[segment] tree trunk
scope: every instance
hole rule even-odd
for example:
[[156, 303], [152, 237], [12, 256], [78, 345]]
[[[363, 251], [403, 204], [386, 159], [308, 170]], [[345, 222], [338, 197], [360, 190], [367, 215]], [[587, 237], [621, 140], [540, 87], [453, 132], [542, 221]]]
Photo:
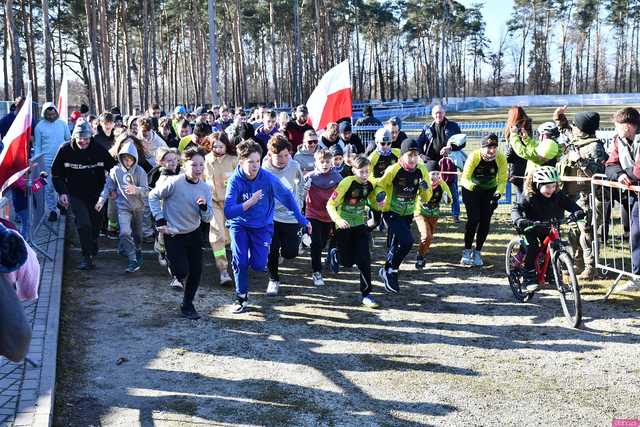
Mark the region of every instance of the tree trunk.
[[6, 25], [3, 25], [3, 71], [5, 78], [3, 79], [4, 91], [4, 99], [8, 100], [10, 99], [9, 88], [9, 82], [8, 75], [9, 77], [8, 67], [9, 55], [8, 57], [9, 45], [8, 33], [7, 28], [8, 27], [6, 24], [7, 22], [3, 14], [3, 23]]
[[122, 10], [122, 28], [124, 36], [124, 40], [126, 76], [127, 88], [126, 92], [127, 96], [127, 114], [132, 114], [133, 98], [133, 92], [131, 72], [132, 61], [130, 49], [129, 36], [126, 19], [127, 13], [127, 2], [123, 2], [121, 10]]
[[21, 58], [19, 41], [15, 26], [15, 20], [13, 12], [13, 0], [6, 0], [5, 7], [5, 18], [8, 37], [7, 39], [11, 48], [12, 74], [13, 97], [24, 95], [25, 90], [24, 85], [22, 60]]
[[111, 71], [110, 73], [111, 62], [110, 57], [111, 45], [109, 37], [109, 30], [107, 24], [107, 1], [99, 1], [99, 7], [98, 11], [100, 22], [100, 45], [102, 77], [103, 77], [102, 81], [104, 88], [103, 110], [112, 106], [112, 94]]
[[94, 79], [96, 98], [96, 104], [91, 106], [94, 111], [102, 111], [104, 108], [104, 104], [102, 94], [102, 81], [99, 70], [99, 58], [96, 34], [96, 28], [95, 5], [93, 0], [84, 0], [85, 10], [87, 18], [87, 28], [89, 35], [89, 40], [91, 52], [91, 59], [93, 67]]
[[44, 73], [45, 77], [45, 96], [47, 100], [54, 100], [53, 88], [51, 52], [52, 47], [51, 38], [51, 34], [49, 22], [48, 0], [42, 0], [43, 31], [44, 37], [44, 45], [45, 67]]

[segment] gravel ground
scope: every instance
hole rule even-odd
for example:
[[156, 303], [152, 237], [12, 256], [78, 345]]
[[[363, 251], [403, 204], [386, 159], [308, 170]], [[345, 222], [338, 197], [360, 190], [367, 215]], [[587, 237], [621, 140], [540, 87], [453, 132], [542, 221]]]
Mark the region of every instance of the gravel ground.
[[[487, 242], [485, 259], [496, 264], [482, 269], [465, 269], [457, 266], [460, 225], [443, 224], [426, 271], [413, 270], [413, 252], [401, 270], [401, 295], [387, 295], [376, 281], [374, 294], [384, 307], [375, 311], [359, 306], [356, 271], [326, 276], [327, 286], [314, 289], [310, 279], [308, 254], [282, 264], [282, 288], [279, 297], [265, 297], [266, 275], [256, 273], [251, 276], [251, 310], [238, 316], [227, 312], [233, 291], [215, 284], [212, 258], [207, 252], [205, 273], [196, 304], [204, 319], [194, 322], [177, 317], [180, 295], [167, 287], [168, 277], [157, 264], [150, 246], [146, 248], [146, 263], [140, 273], [124, 274], [125, 261], [116, 254], [114, 241], [104, 241], [98, 269], [89, 273], [74, 270], [81, 254], [71, 243], [67, 250], [55, 425], [358, 425], [610, 425], [613, 418], [640, 418], [640, 324], [637, 300], [626, 304], [601, 302], [601, 295], [587, 294], [583, 330], [566, 328], [557, 295], [546, 290], [525, 305], [514, 302], [499, 262], [509, 237], [505, 232]], [[377, 234], [374, 259], [382, 260], [382, 235]]]

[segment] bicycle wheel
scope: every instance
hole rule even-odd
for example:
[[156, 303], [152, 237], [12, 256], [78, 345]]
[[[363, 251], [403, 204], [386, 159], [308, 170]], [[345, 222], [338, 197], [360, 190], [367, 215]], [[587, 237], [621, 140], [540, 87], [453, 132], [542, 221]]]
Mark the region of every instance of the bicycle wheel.
[[576, 328], [580, 326], [582, 318], [582, 306], [579, 285], [573, 267], [573, 260], [567, 252], [561, 250], [554, 258], [554, 280], [559, 293], [563, 312], [568, 322], [572, 327]]
[[533, 293], [525, 291], [522, 286], [523, 278], [523, 263], [524, 259], [523, 254], [524, 249], [520, 238], [514, 238], [508, 244], [505, 255], [505, 271], [507, 275], [510, 287], [515, 298], [519, 302], [526, 302], [530, 300], [533, 295]]

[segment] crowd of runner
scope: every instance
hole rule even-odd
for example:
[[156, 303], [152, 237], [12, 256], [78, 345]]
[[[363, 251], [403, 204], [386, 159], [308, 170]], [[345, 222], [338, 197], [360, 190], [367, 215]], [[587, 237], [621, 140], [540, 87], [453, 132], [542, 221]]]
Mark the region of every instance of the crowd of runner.
[[[634, 108], [624, 108], [613, 115], [617, 133], [608, 147], [596, 137], [600, 118], [596, 112], [581, 112], [568, 119], [566, 107], [557, 109], [551, 119], [534, 129], [523, 107], [509, 109], [503, 142], [496, 134], [485, 135], [476, 150], [466, 150], [467, 138], [439, 105], [432, 109], [432, 120], [414, 140], [401, 131], [401, 120], [393, 118], [382, 124], [368, 107], [356, 125], [378, 127], [371, 143], [354, 133], [350, 117], [330, 124], [318, 134], [308, 122], [307, 106], [300, 105], [290, 114], [259, 107], [250, 112], [218, 105], [189, 112], [180, 105], [168, 116], [155, 104], [142, 115], [123, 116], [116, 107], [93, 118], [86, 109], [72, 114], [69, 126], [60, 120], [55, 105], [46, 103], [34, 133], [33, 155], [44, 153], [44, 162], [54, 184], [45, 187], [50, 222], [72, 210], [82, 252], [81, 270], [94, 269], [100, 235], [116, 239], [126, 272], [134, 274], [143, 268], [142, 243], [153, 243], [158, 262], [169, 271], [171, 287], [184, 291], [180, 314], [190, 319], [200, 318], [193, 304], [203, 269], [203, 246], [211, 250], [222, 286], [236, 285], [232, 313], [243, 313], [249, 302], [249, 269], [269, 272], [266, 295], [277, 296], [280, 287], [279, 264], [307, 249], [310, 253], [309, 280], [316, 286], [324, 286], [325, 268], [338, 275], [341, 269], [357, 267], [362, 305], [373, 308], [380, 306], [372, 295], [371, 236], [374, 232], [386, 233], [386, 258], [377, 275], [390, 295], [400, 292], [399, 269], [414, 247], [411, 223], [416, 222], [419, 236], [414, 268], [421, 269], [426, 266], [439, 219], [447, 215], [441, 205], [451, 205], [452, 221], [460, 222], [460, 197], [465, 205], [466, 219], [460, 264], [464, 266], [483, 266], [482, 248], [490, 232], [492, 216], [510, 181], [518, 195], [512, 211], [513, 226], [527, 240], [524, 285], [530, 292], [537, 289], [534, 264], [538, 246], [549, 230], [534, 223], [571, 214], [578, 224], [569, 233], [581, 279], [595, 278], [588, 182], [562, 181], [562, 176], [587, 177], [600, 172], [625, 185], [637, 184], [640, 177], [640, 145], [636, 136], [640, 115]], [[633, 199], [624, 226], [631, 239], [633, 273], [640, 273], [640, 231], [637, 202]], [[638, 284], [632, 281], [627, 289], [638, 290]], [[262, 284], [252, 282], [251, 287], [261, 289]], [[13, 188], [18, 201], [21, 189]], [[605, 202], [595, 197], [595, 206]]]

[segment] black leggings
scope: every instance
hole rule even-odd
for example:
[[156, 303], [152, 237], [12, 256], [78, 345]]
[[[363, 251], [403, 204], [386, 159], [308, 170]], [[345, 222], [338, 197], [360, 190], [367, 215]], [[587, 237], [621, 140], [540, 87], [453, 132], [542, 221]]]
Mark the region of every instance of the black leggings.
[[338, 260], [341, 265], [345, 267], [357, 266], [360, 272], [360, 289], [363, 297], [367, 296], [371, 291], [371, 260], [369, 246], [369, 229], [365, 224], [346, 229], [340, 229], [336, 228], [335, 239], [338, 255]]
[[527, 248], [525, 258], [524, 266], [526, 270], [533, 270], [535, 267], [535, 260], [541, 245], [541, 242], [546, 238], [549, 233], [549, 228], [537, 226], [527, 230], [523, 233], [527, 241]]
[[[311, 256], [312, 272], [322, 272], [322, 263], [321, 259], [322, 251], [326, 245], [330, 237], [335, 234], [334, 231], [334, 224], [330, 222], [329, 223], [313, 219], [309, 219], [312, 225], [311, 246]], [[333, 238], [329, 246], [329, 250], [334, 246]]]
[[[94, 207], [97, 200], [93, 201], [87, 201], [76, 197], [70, 196], [70, 205], [75, 218], [75, 223], [78, 233], [83, 257], [96, 256], [98, 252], [98, 238], [103, 216], [102, 212], [97, 212]], [[107, 211], [106, 206], [102, 210]]]
[[202, 270], [202, 234], [199, 226], [197, 229], [187, 234], [165, 235], [165, 248], [170, 271], [184, 286], [183, 305], [191, 305], [199, 286]]
[[470, 191], [463, 187], [462, 190], [462, 196], [465, 206], [467, 214], [467, 222], [465, 228], [465, 249], [472, 249], [474, 238], [476, 242], [476, 250], [481, 251], [489, 232], [493, 210], [491, 206], [491, 202], [497, 188], [485, 190], [481, 189], [477, 189]]
[[292, 259], [298, 256], [300, 240], [300, 232], [301, 228], [298, 223], [284, 223], [274, 221], [274, 229], [268, 257], [268, 261], [267, 265], [269, 273], [270, 279], [275, 281], [279, 281], [279, 255], [286, 259]]

